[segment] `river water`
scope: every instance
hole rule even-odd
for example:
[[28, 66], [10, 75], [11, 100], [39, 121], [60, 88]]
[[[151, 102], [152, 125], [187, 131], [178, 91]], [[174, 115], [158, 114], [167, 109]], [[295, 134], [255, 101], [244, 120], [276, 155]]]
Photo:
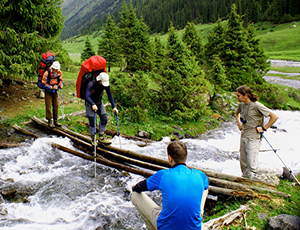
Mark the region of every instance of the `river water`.
[[[97, 178], [94, 177], [94, 163], [52, 148], [50, 144], [55, 142], [70, 148], [74, 149], [69, 139], [55, 136], [40, 138], [34, 141], [28, 140], [22, 147], [0, 150], [0, 184], [2, 188], [9, 186], [30, 194], [26, 202], [8, 202], [3, 199], [0, 208], [0, 229], [21, 230], [60, 230], [129, 229], [146, 229], [139, 215], [130, 200], [130, 187], [144, 178], [130, 173], [128, 177], [117, 170], [97, 164]], [[239, 147], [239, 132], [234, 122], [226, 122], [219, 128], [202, 135], [200, 139], [183, 139], [188, 148], [188, 154], [187, 164], [193, 166], [230, 174], [241, 176], [238, 151]], [[265, 136], [277, 151], [278, 157], [271, 149], [265, 140], [262, 141], [261, 152], [259, 156], [259, 160], [261, 167], [275, 173], [281, 172], [283, 164], [279, 158], [296, 174], [300, 173], [300, 141], [299, 137], [300, 121], [300, 112], [282, 111], [274, 111], [280, 116], [279, 120], [275, 123], [276, 127], [265, 132]], [[121, 143], [122, 148], [143, 154], [166, 159], [166, 147], [170, 140], [166, 136], [162, 141], [149, 144], [145, 147], [140, 147], [133, 141], [122, 138]], [[149, 193], [156, 202], [161, 202], [159, 192]], [[120, 147], [119, 137], [114, 137], [112, 145], [116, 147]]]

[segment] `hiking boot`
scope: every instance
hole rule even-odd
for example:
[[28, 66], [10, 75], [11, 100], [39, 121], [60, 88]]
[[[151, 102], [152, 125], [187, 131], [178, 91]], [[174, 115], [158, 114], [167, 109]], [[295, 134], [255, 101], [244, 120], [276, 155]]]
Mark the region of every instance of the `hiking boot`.
[[53, 123], [52, 119], [50, 119], [49, 118], [48, 123], [49, 128], [55, 128], [54, 124]]
[[96, 140], [94, 135], [91, 135], [91, 143], [93, 146], [97, 145], [97, 140]]
[[104, 135], [102, 135], [100, 134], [98, 139], [98, 143], [101, 144], [108, 144], [106, 145], [111, 144], [111, 142], [105, 139]]
[[63, 125], [60, 123], [55, 119], [54, 121], [54, 125], [57, 127], [61, 127]]
[[282, 178], [286, 178], [290, 181], [292, 181], [290, 182], [294, 181], [293, 175], [292, 175], [291, 171], [288, 171], [290, 170], [286, 167], [283, 167], [283, 171]]

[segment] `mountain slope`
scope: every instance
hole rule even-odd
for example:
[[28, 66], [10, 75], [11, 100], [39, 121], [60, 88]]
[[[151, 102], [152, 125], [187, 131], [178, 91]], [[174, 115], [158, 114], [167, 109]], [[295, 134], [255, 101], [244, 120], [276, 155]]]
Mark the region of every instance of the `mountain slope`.
[[92, 0], [65, 0], [62, 5], [62, 13], [66, 18], [65, 22], [65, 26], [61, 34], [61, 39], [63, 40], [70, 37], [80, 34], [81, 30], [87, 26], [90, 23], [96, 20], [96, 19], [103, 18], [104, 21], [106, 21], [106, 16], [111, 13], [119, 10], [122, 4], [122, 0], [96, 0], [98, 1]]

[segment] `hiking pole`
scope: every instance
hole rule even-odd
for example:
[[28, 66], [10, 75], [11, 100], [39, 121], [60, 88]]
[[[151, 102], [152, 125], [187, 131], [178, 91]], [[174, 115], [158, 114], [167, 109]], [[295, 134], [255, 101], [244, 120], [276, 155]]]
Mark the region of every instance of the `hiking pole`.
[[63, 99], [63, 92], [61, 87], [61, 101], [60, 99], [61, 104], [60, 109], [61, 107], [61, 111], [63, 118], [63, 127], [65, 127], [65, 116], [64, 112]]
[[266, 138], [262, 132], [261, 134], [272, 149], [276, 155], [277, 155], [280, 160], [284, 165], [286, 168], [287, 169], [288, 169], [290, 173], [297, 182], [299, 186], [300, 184], [300, 183], [297, 178], [296, 178], [292, 172], [293, 171], [289, 168], [287, 166], [280, 157], [277, 153], [277, 152], [272, 146]]
[[94, 126], [95, 124], [94, 135], [94, 164], [95, 176], [96, 178], [96, 146], [97, 148], [96, 141], [96, 123], [97, 125], [96, 111], [94, 114], [94, 124], [95, 122]]
[[122, 148], [121, 145], [121, 139], [119, 127], [118, 117], [116, 113], [115, 111], [115, 113], [116, 119], [118, 131], [119, 140], [120, 144], [120, 148]]

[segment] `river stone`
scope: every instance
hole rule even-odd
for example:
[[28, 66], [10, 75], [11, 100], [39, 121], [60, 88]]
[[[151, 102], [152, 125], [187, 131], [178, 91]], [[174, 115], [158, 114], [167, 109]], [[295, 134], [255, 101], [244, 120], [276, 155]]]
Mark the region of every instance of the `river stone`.
[[283, 214], [277, 216], [268, 218], [267, 221], [267, 230], [300, 230], [300, 218], [297, 216]]

